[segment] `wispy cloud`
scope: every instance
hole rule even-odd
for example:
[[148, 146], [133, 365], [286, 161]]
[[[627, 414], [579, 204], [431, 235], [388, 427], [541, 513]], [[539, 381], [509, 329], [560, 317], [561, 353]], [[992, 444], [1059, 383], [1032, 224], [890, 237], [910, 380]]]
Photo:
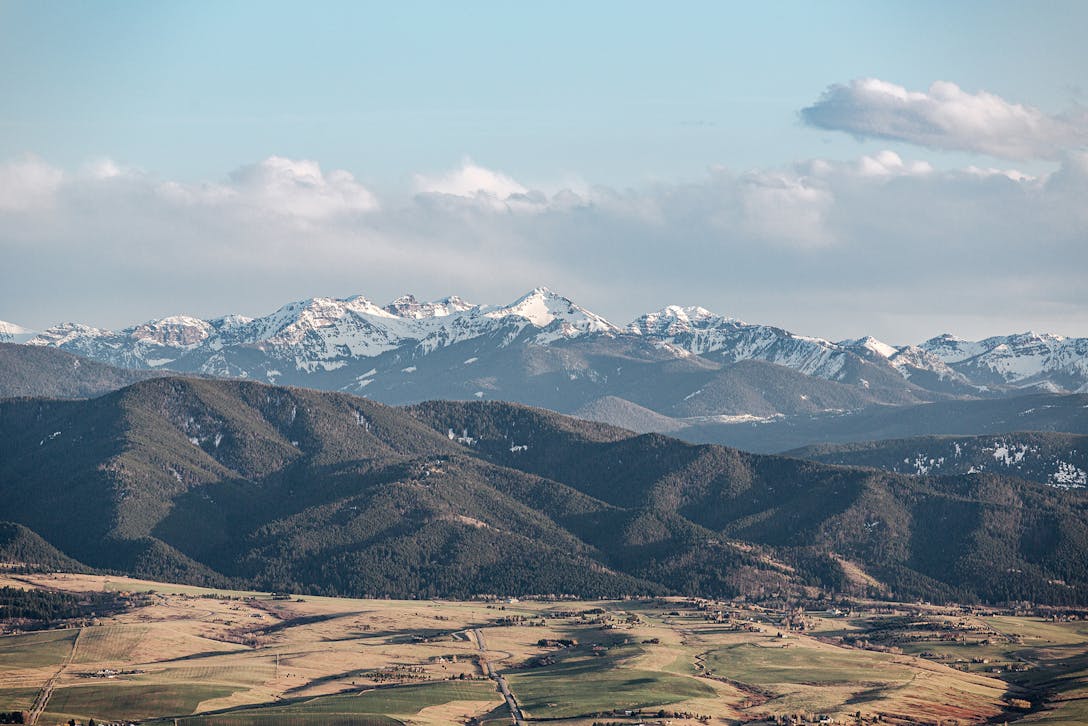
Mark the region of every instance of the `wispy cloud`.
[[472, 198], [480, 196], [490, 197], [499, 200], [504, 200], [514, 195], [524, 194], [529, 190], [506, 174], [482, 167], [467, 159], [458, 168], [436, 175], [416, 174], [415, 181], [417, 191], [421, 193], [433, 193]]
[[1062, 115], [1049, 115], [1037, 108], [1009, 101], [986, 91], [971, 93], [948, 81], [937, 81], [926, 91], [911, 91], [899, 85], [875, 78], [865, 78], [830, 86], [814, 104], [801, 110], [801, 119], [810, 126], [849, 133], [859, 137], [901, 141], [934, 149], [967, 151], [1011, 159], [1057, 159], [1067, 152], [1088, 145], [1088, 113], [1082, 110]]

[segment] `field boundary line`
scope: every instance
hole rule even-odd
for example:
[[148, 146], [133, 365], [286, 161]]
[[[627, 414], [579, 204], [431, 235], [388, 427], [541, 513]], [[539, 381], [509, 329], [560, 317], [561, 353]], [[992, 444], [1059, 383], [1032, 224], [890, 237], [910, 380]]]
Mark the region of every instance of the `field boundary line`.
[[70, 652], [54, 674], [43, 686], [36, 698], [29, 713], [28, 724], [35, 724], [44, 711], [61, 676], [74, 660], [84, 628], [80, 627], [77, 631]]

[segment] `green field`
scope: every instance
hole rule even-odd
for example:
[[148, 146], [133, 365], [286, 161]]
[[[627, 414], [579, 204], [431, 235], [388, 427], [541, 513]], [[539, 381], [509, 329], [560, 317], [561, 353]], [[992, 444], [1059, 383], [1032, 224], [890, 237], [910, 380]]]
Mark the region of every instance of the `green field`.
[[377, 688], [357, 693], [332, 695], [300, 700], [291, 704], [237, 710], [226, 713], [178, 720], [180, 724], [210, 726], [260, 726], [273, 723], [326, 724], [380, 725], [400, 723], [394, 719], [381, 717], [389, 714], [412, 715], [427, 707], [445, 704], [454, 701], [499, 701], [494, 684], [489, 681], [451, 681], [444, 682]]
[[10, 689], [0, 689], [0, 711], [29, 710], [38, 692], [37, 688], [14, 688]]
[[504, 674], [526, 715], [536, 718], [559, 718], [579, 716], [615, 709], [632, 709], [662, 706], [694, 698], [715, 696], [715, 690], [698, 679], [656, 671], [622, 668], [605, 658], [589, 658], [552, 666]]
[[126, 719], [141, 719], [170, 714], [191, 714], [201, 701], [230, 695], [234, 689], [229, 687], [199, 684], [144, 684], [96, 683], [89, 685], [80, 685], [58, 688], [53, 694], [48, 704], [48, 714], [55, 717], [64, 716], [94, 717], [99, 720]]
[[66, 629], [0, 637], [0, 670], [47, 667], [61, 664], [69, 654], [78, 629]]
[[209, 716], [179, 720], [179, 724], [183, 723], [192, 726], [401, 726], [402, 722], [393, 718], [379, 715], [363, 714], [284, 714], [264, 715], [254, 712], [249, 712], [242, 714], [233, 714], [218, 716]]
[[864, 651], [826, 650], [802, 647], [763, 646], [750, 643], [740, 643], [711, 651], [706, 657], [707, 668], [716, 675], [753, 684], [791, 683], [825, 685], [874, 682], [905, 682], [910, 680], [912, 674], [908, 669], [895, 665], [891, 656]]

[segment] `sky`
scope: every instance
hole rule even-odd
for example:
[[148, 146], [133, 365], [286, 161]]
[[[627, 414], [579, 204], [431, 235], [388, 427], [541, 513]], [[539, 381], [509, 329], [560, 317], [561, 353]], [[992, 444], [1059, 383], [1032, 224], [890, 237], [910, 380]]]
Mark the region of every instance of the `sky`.
[[0, 319], [37, 329], [68, 320], [114, 329], [166, 315], [266, 314], [292, 299], [363, 294], [380, 304], [407, 292], [429, 299], [454, 294], [482, 303], [506, 303], [544, 284], [620, 324], [669, 304], [700, 305], [716, 312], [833, 339], [871, 334], [893, 343], [916, 342], [945, 331], [969, 338], [1029, 330], [1088, 336], [1088, 5], [1082, 2], [550, 3], [23, 2], [0, 0]]

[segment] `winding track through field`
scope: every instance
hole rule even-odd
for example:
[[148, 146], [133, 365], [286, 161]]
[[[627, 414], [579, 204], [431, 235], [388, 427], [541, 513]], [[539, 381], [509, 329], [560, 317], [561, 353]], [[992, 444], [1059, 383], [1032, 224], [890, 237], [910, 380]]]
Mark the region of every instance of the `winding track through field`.
[[27, 724], [35, 724], [37, 720], [44, 711], [61, 676], [65, 670], [73, 661], [84, 629], [80, 627], [77, 632], [70, 651], [55, 673], [43, 686], [36, 698], [29, 713]]
[[487, 655], [487, 650], [483, 633], [479, 628], [470, 630], [476, 641], [487, 676], [497, 683], [499, 691], [503, 697], [510, 711], [514, 726], [524, 726], [523, 716], [514, 696], [511, 692], [504, 677], [495, 671]]
[[[712, 675], [706, 661], [707, 656], [711, 654], [714, 650], [708, 650], [697, 653], [694, 657], [694, 664], [697, 677], [721, 682], [734, 688], [745, 695], [749, 703], [742, 710], [756, 706], [760, 706], [781, 696], [772, 691], [758, 686], [718, 675]], [[680, 635], [682, 644], [705, 644], [706, 640], [692, 629], [675, 628]]]

